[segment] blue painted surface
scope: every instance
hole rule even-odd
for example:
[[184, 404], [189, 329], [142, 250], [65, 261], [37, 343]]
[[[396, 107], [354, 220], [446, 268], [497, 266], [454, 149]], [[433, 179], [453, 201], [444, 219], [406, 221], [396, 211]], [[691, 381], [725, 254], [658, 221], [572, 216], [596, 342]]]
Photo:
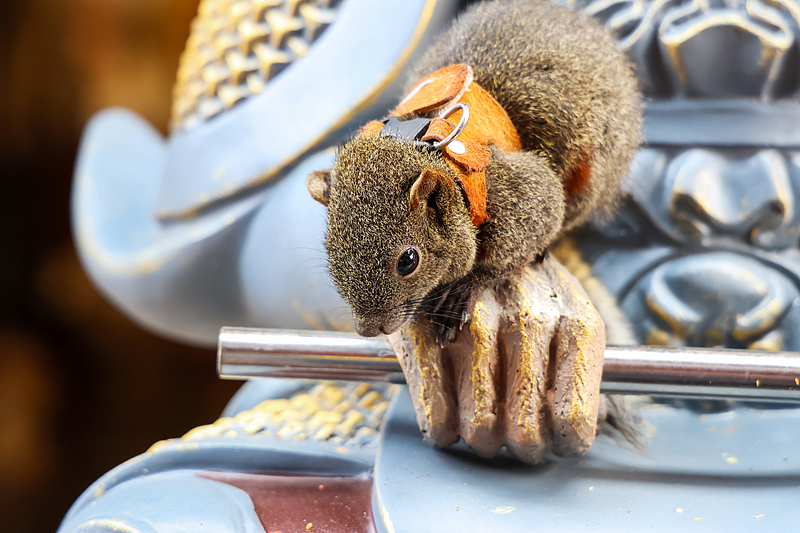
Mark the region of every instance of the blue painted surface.
[[644, 418], [655, 427], [644, 454], [620, 446], [601, 436], [584, 457], [568, 460], [548, 454], [545, 464], [530, 467], [504, 454], [491, 459], [480, 459], [460, 444], [446, 449], [436, 449], [421, 440], [410, 398], [405, 390], [395, 401], [380, 444], [375, 470], [376, 500], [383, 513], [383, 532], [501, 531], [508, 532], [553, 531], [685, 531], [692, 527], [725, 532], [776, 531], [797, 531], [800, 514], [800, 409], [769, 411], [743, 409], [706, 416], [662, 405], [643, 409]]
[[113, 109], [95, 116], [84, 134], [73, 186], [72, 220], [80, 258], [91, 278], [113, 302], [139, 323], [166, 336], [189, 342], [215, 339], [219, 324], [227, 319], [249, 321], [240, 297], [241, 287], [236, 274], [240, 247], [250, 219], [268, 196], [269, 192], [228, 206], [187, 224], [163, 224], [152, 215], [152, 208], [166, 154], [163, 140], [150, 126], [131, 112]]
[[90, 505], [73, 514], [59, 531], [147, 533], [154, 533], [166, 531], [236, 533], [264, 533], [250, 497], [244, 491], [222, 483], [198, 477], [199, 470], [176, 470], [136, 478], [111, 490], [103, 496], [102, 505]]
[[349, 307], [341, 298], [329, 279], [324, 242], [325, 208], [311, 197], [305, 185], [307, 176], [313, 171], [329, 168], [333, 165], [334, 150], [328, 150], [311, 156], [277, 184], [271, 187], [274, 201], [257, 212], [250, 223], [240, 254], [239, 276], [242, 282], [241, 298], [249, 316], [263, 324], [268, 324], [272, 327], [354, 331]]
[[82, 263], [96, 284], [117, 305], [142, 325], [166, 336], [191, 343], [215, 343], [219, 327], [226, 324], [263, 325], [292, 328], [352, 329], [350, 313], [330, 282], [324, 267], [324, 209], [307, 194], [304, 181], [310, 171], [331, 166], [331, 150], [312, 155], [268, 191], [223, 206], [190, 221], [162, 222], [153, 216], [152, 208], [165, 155], [164, 140], [140, 118], [125, 110], [109, 110], [95, 117], [85, 133], [73, 188], [73, 223]]

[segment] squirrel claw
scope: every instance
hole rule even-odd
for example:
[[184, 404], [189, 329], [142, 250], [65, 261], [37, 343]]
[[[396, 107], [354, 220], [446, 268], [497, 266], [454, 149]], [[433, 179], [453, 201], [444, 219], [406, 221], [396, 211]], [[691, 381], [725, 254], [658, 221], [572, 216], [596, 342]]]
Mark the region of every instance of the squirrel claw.
[[435, 326], [436, 338], [441, 349], [454, 341], [458, 334], [470, 319], [469, 305], [474, 295], [474, 287], [455, 287], [451, 286], [438, 298], [429, 314], [429, 318]]
[[440, 326], [437, 331], [438, 343], [439, 347], [442, 348], [455, 341], [457, 336], [457, 332], [455, 328], [444, 326]]

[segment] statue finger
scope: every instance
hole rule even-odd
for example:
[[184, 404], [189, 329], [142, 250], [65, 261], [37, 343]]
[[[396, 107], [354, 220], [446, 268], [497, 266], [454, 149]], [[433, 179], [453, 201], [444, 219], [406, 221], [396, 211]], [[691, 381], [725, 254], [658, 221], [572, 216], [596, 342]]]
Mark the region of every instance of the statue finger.
[[579, 455], [586, 452], [595, 438], [600, 399], [600, 389], [605, 341], [605, 331], [603, 323], [590, 303], [591, 312], [569, 314], [562, 321], [554, 337], [555, 353], [555, 391], [552, 408], [553, 420], [553, 451], [558, 455], [567, 457]]
[[533, 463], [538, 462], [552, 444], [551, 429], [552, 422], [547, 409], [550, 404], [548, 396], [551, 392], [552, 382], [548, 372], [550, 355], [550, 342], [555, 330], [555, 320], [549, 309], [544, 310], [535, 308], [531, 300], [520, 294], [517, 298], [518, 307], [501, 333], [499, 343], [507, 361], [507, 386], [505, 392], [505, 411], [504, 422], [507, 446], [511, 452], [524, 461]]
[[498, 331], [500, 318], [502, 311], [491, 290], [486, 290], [478, 297], [469, 317], [468, 327], [461, 331], [455, 342], [448, 347], [455, 370], [458, 394], [460, 433], [465, 442], [482, 455], [490, 456], [496, 453], [504, 443], [502, 424], [502, 397], [497, 397], [502, 378], [498, 350]]
[[458, 410], [455, 400], [451, 365], [445, 363], [446, 354], [440, 347], [432, 324], [424, 317], [417, 317], [407, 326], [388, 337], [403, 369], [416, 414], [418, 424], [425, 439], [438, 446], [445, 446], [458, 440], [459, 432]]

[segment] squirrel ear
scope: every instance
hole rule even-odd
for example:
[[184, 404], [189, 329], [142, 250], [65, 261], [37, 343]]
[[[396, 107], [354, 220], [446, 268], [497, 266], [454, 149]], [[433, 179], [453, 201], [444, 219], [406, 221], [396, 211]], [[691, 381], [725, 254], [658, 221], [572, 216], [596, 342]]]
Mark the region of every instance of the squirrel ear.
[[411, 211], [415, 211], [421, 205], [427, 205], [435, 208], [438, 202], [431, 202], [438, 193], [446, 188], [448, 183], [453, 181], [447, 175], [428, 168], [422, 171], [420, 175], [411, 187], [409, 195]]
[[332, 169], [329, 170], [315, 171], [308, 176], [306, 184], [311, 196], [317, 201], [326, 206], [328, 205], [331, 186], [334, 178], [334, 173]]

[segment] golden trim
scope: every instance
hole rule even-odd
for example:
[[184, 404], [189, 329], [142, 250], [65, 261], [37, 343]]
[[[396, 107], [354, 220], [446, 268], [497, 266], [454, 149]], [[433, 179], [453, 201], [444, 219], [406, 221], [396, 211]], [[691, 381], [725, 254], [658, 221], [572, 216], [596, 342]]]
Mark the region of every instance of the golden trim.
[[195, 427], [181, 437], [157, 442], [147, 451], [152, 452], [179, 444], [189, 444], [210, 439], [254, 438], [271, 438], [326, 441], [342, 446], [361, 447], [376, 444], [379, 433], [387, 413], [390, 401], [400, 388], [396, 385], [387, 386], [321, 381], [306, 390], [299, 391], [288, 397], [264, 400], [252, 409], [240, 412], [232, 417], [222, 417], [210, 424]]

